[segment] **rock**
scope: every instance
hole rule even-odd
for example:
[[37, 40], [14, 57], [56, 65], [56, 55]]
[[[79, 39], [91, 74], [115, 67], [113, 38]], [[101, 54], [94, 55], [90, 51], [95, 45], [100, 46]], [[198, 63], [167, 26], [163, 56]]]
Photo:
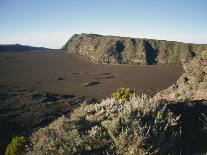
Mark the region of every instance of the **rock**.
[[110, 36], [106, 36], [94, 34], [86, 34], [76, 34], [70, 38], [66, 44], [64, 45], [62, 49], [68, 50], [69, 53], [72, 53], [80, 56], [95, 63], [114, 64], [136, 64], [140, 65], [151, 64], [166, 64], [176, 66], [180, 66], [190, 61], [194, 57], [200, 54], [203, 50], [207, 49], [207, 44], [189, 44], [180, 42], [172, 41], [159, 40], [145, 39], [132, 38], [126, 37]]
[[200, 55], [196, 56], [190, 63], [185, 65], [185, 71], [181, 77], [178, 80], [175, 85], [172, 86], [160, 92], [155, 95], [155, 98], [159, 99], [176, 100], [199, 100], [203, 99], [207, 100], [207, 74], [206, 70], [207, 66], [207, 51], [203, 51]]

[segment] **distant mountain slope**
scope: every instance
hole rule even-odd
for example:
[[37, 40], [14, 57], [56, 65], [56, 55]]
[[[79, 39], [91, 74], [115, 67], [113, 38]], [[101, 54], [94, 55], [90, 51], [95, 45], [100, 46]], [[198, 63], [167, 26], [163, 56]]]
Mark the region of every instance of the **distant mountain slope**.
[[48, 48], [40, 47], [36, 47], [24, 45], [16, 44], [9, 44], [7, 45], [0, 45], [0, 52], [13, 52], [11, 51], [16, 52], [26, 51], [33, 50], [44, 50]]
[[173, 41], [156, 40], [148, 39], [142, 39], [125, 37], [111, 36], [106, 36], [95, 34], [86, 34], [77, 34], [73, 35], [63, 47], [62, 49], [65, 49], [72, 53], [82, 56], [87, 59], [95, 63], [100, 63], [123, 64], [138, 64], [142, 65], [149, 64], [167, 64], [176, 66], [180, 66], [189, 61], [198, 54], [200, 54], [203, 50], [207, 49], [207, 44], [197, 44], [185, 43]]

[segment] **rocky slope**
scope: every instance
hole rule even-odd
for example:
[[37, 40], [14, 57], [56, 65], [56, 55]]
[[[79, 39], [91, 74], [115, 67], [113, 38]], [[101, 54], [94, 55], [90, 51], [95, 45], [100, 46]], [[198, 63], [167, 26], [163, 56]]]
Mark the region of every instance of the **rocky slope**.
[[95, 63], [100, 63], [123, 64], [139, 64], [143, 65], [148, 64], [163, 64], [176, 65], [178, 66], [190, 61], [194, 57], [199, 54], [204, 50], [207, 49], [207, 44], [189, 44], [180, 42], [159, 40], [146, 39], [130, 38], [126, 37], [110, 36], [106, 36], [95, 34], [82, 34], [76, 34], [71, 37], [68, 42], [64, 45], [62, 49], [65, 49], [72, 53], [76, 54]]
[[0, 136], [1, 134], [0, 141], [0, 155], [5, 151], [5, 149], [12, 137], [16, 135], [23, 134], [28, 134], [35, 129], [46, 125], [64, 114], [68, 114], [72, 112], [76, 108], [85, 101], [86, 102], [92, 102], [98, 101], [93, 98], [86, 97], [82, 96], [66, 95], [59, 95], [47, 92], [22, 89], [18, 87], [19, 88], [15, 88], [9, 89], [5, 87], [0, 89]]
[[203, 51], [200, 55], [196, 57], [189, 63], [184, 65], [184, 67], [185, 73], [178, 79], [177, 83], [173, 85], [167, 89], [162, 91], [158, 93], [155, 97], [163, 99], [172, 100], [199, 100], [203, 99], [207, 100], [207, 51]]

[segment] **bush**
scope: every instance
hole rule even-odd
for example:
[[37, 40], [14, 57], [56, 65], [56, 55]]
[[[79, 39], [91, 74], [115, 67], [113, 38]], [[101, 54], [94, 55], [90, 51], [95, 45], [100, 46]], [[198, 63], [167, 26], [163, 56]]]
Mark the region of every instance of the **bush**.
[[40, 129], [34, 133], [31, 138], [32, 147], [30, 150], [29, 154], [52, 154], [105, 154], [138, 154], [142, 155], [149, 154], [177, 154], [179, 147], [177, 147], [180, 140], [180, 134], [179, 117], [170, 112], [165, 104], [160, 104], [156, 101], [144, 95], [138, 97], [134, 96], [130, 98], [130, 100], [125, 102], [125, 104], [120, 100], [117, 101], [113, 98], [108, 98], [97, 104], [83, 104], [78, 108], [68, 117], [62, 117], [55, 121], [47, 127]]
[[129, 88], [120, 88], [115, 92], [113, 93], [113, 97], [116, 101], [120, 100], [125, 101], [123, 102], [129, 101], [130, 98], [134, 92], [134, 91]]
[[30, 155], [49, 154], [47, 155], [69, 154], [106, 154], [106, 152], [110, 153], [111, 152], [109, 147], [112, 146], [110, 139], [108, 134], [103, 127], [96, 125], [85, 119], [78, 119], [73, 122], [68, 118], [63, 116], [64, 117], [61, 117], [56, 121], [47, 127], [40, 129], [32, 135], [31, 141], [33, 146], [33, 147], [28, 154]]
[[177, 92], [175, 95], [176, 98], [180, 97], [181, 94]]
[[6, 150], [6, 151], [5, 155], [19, 155], [23, 153], [21, 152], [24, 152], [25, 145], [27, 141], [27, 139], [23, 136], [17, 136], [12, 139], [12, 140], [9, 144]]

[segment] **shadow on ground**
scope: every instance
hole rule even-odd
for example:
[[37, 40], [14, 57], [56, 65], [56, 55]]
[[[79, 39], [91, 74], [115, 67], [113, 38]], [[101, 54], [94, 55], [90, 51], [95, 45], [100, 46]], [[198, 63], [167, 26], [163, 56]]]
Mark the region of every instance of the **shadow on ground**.
[[168, 105], [169, 109], [175, 114], [181, 116], [181, 131], [180, 152], [182, 154], [190, 155], [193, 154], [199, 154], [206, 153], [207, 151], [207, 120], [205, 116], [207, 116], [207, 101], [201, 100], [199, 101], [188, 101], [178, 102], [174, 105], [173, 103]]

